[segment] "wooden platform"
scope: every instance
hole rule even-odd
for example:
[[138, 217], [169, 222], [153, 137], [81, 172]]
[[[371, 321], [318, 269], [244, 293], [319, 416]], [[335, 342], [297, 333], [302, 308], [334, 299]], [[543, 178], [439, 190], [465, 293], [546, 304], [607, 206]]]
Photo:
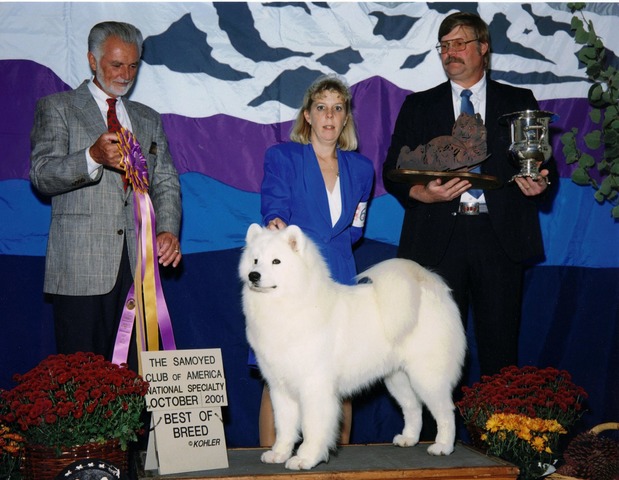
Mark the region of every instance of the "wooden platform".
[[207, 479], [230, 480], [248, 480], [257, 478], [261, 480], [349, 480], [406, 479], [425, 480], [447, 479], [451, 480], [478, 479], [515, 480], [518, 475], [518, 468], [495, 457], [490, 457], [471, 447], [458, 443], [452, 455], [437, 457], [426, 454], [427, 444], [420, 444], [414, 447], [402, 448], [384, 444], [376, 445], [350, 445], [339, 448], [336, 453], [331, 455], [329, 462], [320, 464], [310, 471], [293, 472], [285, 469], [283, 465], [261, 464], [260, 456], [264, 449], [232, 449], [228, 451], [229, 468], [196, 472], [159, 476], [152, 472], [139, 471], [139, 479], [173, 479], [194, 480]]

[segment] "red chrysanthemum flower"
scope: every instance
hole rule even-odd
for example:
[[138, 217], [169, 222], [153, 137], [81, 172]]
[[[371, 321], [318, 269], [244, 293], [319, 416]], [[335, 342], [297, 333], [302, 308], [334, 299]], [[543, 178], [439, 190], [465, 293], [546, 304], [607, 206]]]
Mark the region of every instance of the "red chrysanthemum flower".
[[119, 366], [105, 360], [101, 355], [79, 352], [71, 355], [52, 355], [24, 375], [17, 374], [13, 377], [17, 385], [13, 389], [0, 392], [0, 421], [9, 424], [14, 424], [21, 430], [29, 443], [51, 446], [71, 446], [117, 438], [125, 448], [128, 442], [137, 439], [136, 433], [142, 428], [141, 415], [145, 407], [144, 398], [149, 384], [125, 366]]

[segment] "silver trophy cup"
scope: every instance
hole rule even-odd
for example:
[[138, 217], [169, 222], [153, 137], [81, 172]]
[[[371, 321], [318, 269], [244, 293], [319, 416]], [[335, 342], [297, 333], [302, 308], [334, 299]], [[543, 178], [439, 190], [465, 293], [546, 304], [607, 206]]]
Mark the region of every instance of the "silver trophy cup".
[[508, 150], [510, 157], [515, 165], [520, 167], [520, 171], [509, 180], [513, 181], [519, 177], [531, 177], [534, 181], [541, 177], [539, 170], [540, 166], [547, 162], [552, 155], [552, 149], [549, 140], [549, 125], [557, 116], [552, 112], [536, 110], [527, 110], [503, 115], [499, 120], [509, 124], [511, 131], [511, 144]]

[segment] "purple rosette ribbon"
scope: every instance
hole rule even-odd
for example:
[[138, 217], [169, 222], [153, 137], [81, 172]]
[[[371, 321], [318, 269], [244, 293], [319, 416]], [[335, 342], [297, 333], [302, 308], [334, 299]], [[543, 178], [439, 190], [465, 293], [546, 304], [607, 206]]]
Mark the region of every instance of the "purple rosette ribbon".
[[125, 171], [125, 177], [133, 187], [134, 191], [141, 193], [146, 193], [149, 187], [147, 164], [139, 143], [133, 134], [125, 128], [122, 128], [117, 134], [119, 141], [118, 145], [122, 158], [121, 165]]

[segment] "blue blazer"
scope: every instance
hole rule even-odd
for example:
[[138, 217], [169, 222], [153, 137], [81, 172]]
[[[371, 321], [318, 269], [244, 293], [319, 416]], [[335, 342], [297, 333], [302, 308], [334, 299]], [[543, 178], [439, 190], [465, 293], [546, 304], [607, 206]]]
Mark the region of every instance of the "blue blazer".
[[261, 189], [261, 211], [265, 225], [277, 216], [289, 225], [293, 224], [299, 226], [319, 247], [330, 269], [333, 278], [340, 283], [352, 284], [356, 269], [351, 247], [362, 235], [362, 227], [353, 227], [353, 220], [359, 203], [368, 201], [373, 187], [374, 169], [370, 160], [362, 155], [354, 152], [337, 150], [342, 206], [341, 216], [334, 227], [332, 226], [325, 184], [312, 146], [291, 142], [272, 146], [266, 151], [264, 165], [264, 176]]

